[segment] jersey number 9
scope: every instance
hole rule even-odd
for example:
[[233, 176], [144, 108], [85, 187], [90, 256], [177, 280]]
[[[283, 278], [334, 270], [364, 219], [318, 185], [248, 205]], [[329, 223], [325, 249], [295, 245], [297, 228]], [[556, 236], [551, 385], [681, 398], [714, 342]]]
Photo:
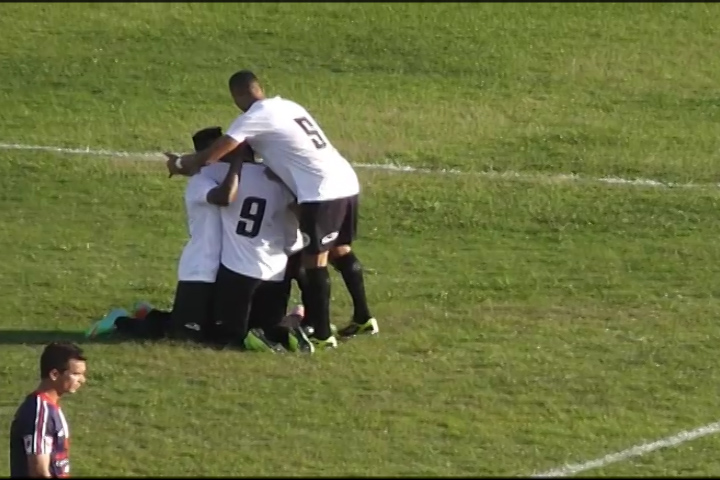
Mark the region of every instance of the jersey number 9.
[[240, 217], [236, 229], [236, 234], [250, 238], [254, 238], [259, 234], [265, 212], [267, 201], [264, 199], [256, 197], [247, 197], [243, 202], [240, 213]]

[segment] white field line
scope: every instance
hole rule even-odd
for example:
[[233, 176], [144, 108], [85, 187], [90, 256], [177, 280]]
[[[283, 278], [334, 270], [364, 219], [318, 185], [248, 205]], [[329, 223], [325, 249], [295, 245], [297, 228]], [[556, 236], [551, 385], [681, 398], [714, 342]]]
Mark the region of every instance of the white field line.
[[642, 444], [593, 460], [582, 463], [574, 464], [568, 464], [558, 468], [541, 473], [532, 475], [532, 477], [542, 477], [549, 478], [570, 476], [585, 471], [603, 467], [615, 463], [626, 460], [633, 457], [639, 457], [659, 449], [675, 447], [683, 443], [720, 432], [720, 422], [716, 422], [690, 430], [682, 431], [674, 435], [649, 443]]
[[[484, 177], [526, 180], [535, 181], [571, 181], [648, 187], [685, 188], [720, 187], [720, 184], [677, 183], [641, 178], [632, 179], [617, 177], [602, 177], [594, 178], [581, 176], [574, 174], [558, 174], [526, 173], [510, 171], [499, 172], [495, 171], [473, 172], [466, 172], [455, 169], [435, 169], [415, 167], [390, 163], [355, 163], [354, 167], [367, 169], [400, 172], [463, 175], [474, 175]], [[11, 150], [44, 151], [62, 154], [79, 155], [104, 156], [132, 160], [162, 161], [165, 157], [159, 152], [134, 152], [84, 148], [73, 148], [0, 142], [0, 150]]]

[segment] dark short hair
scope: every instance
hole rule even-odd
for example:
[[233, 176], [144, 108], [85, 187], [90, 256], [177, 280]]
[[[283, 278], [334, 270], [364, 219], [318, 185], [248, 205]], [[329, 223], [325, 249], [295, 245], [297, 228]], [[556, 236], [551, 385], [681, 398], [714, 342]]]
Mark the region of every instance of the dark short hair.
[[236, 92], [242, 92], [249, 91], [250, 87], [255, 83], [259, 83], [258, 77], [252, 72], [248, 70], [240, 70], [232, 75], [229, 80], [228, 84], [231, 91]]
[[87, 361], [81, 348], [74, 344], [65, 342], [52, 342], [46, 346], [41, 355], [40, 360], [40, 374], [41, 378], [48, 378], [51, 371], [56, 369], [60, 372], [65, 372], [69, 367], [70, 360]]
[[213, 127], [208, 127], [198, 131], [194, 134], [192, 138], [194, 146], [195, 151], [199, 152], [203, 150], [212, 145], [215, 140], [219, 138], [223, 135], [222, 128], [217, 126]]

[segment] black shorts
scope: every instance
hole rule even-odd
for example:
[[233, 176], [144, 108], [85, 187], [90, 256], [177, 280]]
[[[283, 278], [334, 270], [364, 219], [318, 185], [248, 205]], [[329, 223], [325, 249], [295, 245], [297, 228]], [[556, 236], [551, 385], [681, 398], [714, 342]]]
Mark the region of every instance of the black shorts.
[[355, 195], [350, 197], [320, 202], [310, 202], [300, 204], [300, 229], [308, 246], [302, 251], [314, 254], [325, 252], [335, 245], [351, 245], [356, 236], [358, 220], [359, 196]]
[[203, 329], [212, 322], [213, 316], [215, 283], [188, 281], [181, 281], [177, 284], [172, 311], [172, 316], [171, 331], [178, 332], [184, 331], [185, 325], [192, 323], [198, 323]]

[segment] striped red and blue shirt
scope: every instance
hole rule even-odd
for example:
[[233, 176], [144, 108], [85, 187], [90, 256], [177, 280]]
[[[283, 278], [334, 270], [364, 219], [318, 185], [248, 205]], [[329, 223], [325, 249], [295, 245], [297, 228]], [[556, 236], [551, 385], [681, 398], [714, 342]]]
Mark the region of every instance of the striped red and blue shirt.
[[22, 477], [27, 478], [29, 474], [28, 465], [28, 456], [45, 454], [50, 456], [50, 474], [56, 478], [69, 477], [70, 470], [69, 451], [69, 428], [65, 417], [60, 406], [46, 395], [40, 392], [33, 392], [26, 397], [17, 410], [11, 425], [10, 438], [10, 469], [12, 478]]

